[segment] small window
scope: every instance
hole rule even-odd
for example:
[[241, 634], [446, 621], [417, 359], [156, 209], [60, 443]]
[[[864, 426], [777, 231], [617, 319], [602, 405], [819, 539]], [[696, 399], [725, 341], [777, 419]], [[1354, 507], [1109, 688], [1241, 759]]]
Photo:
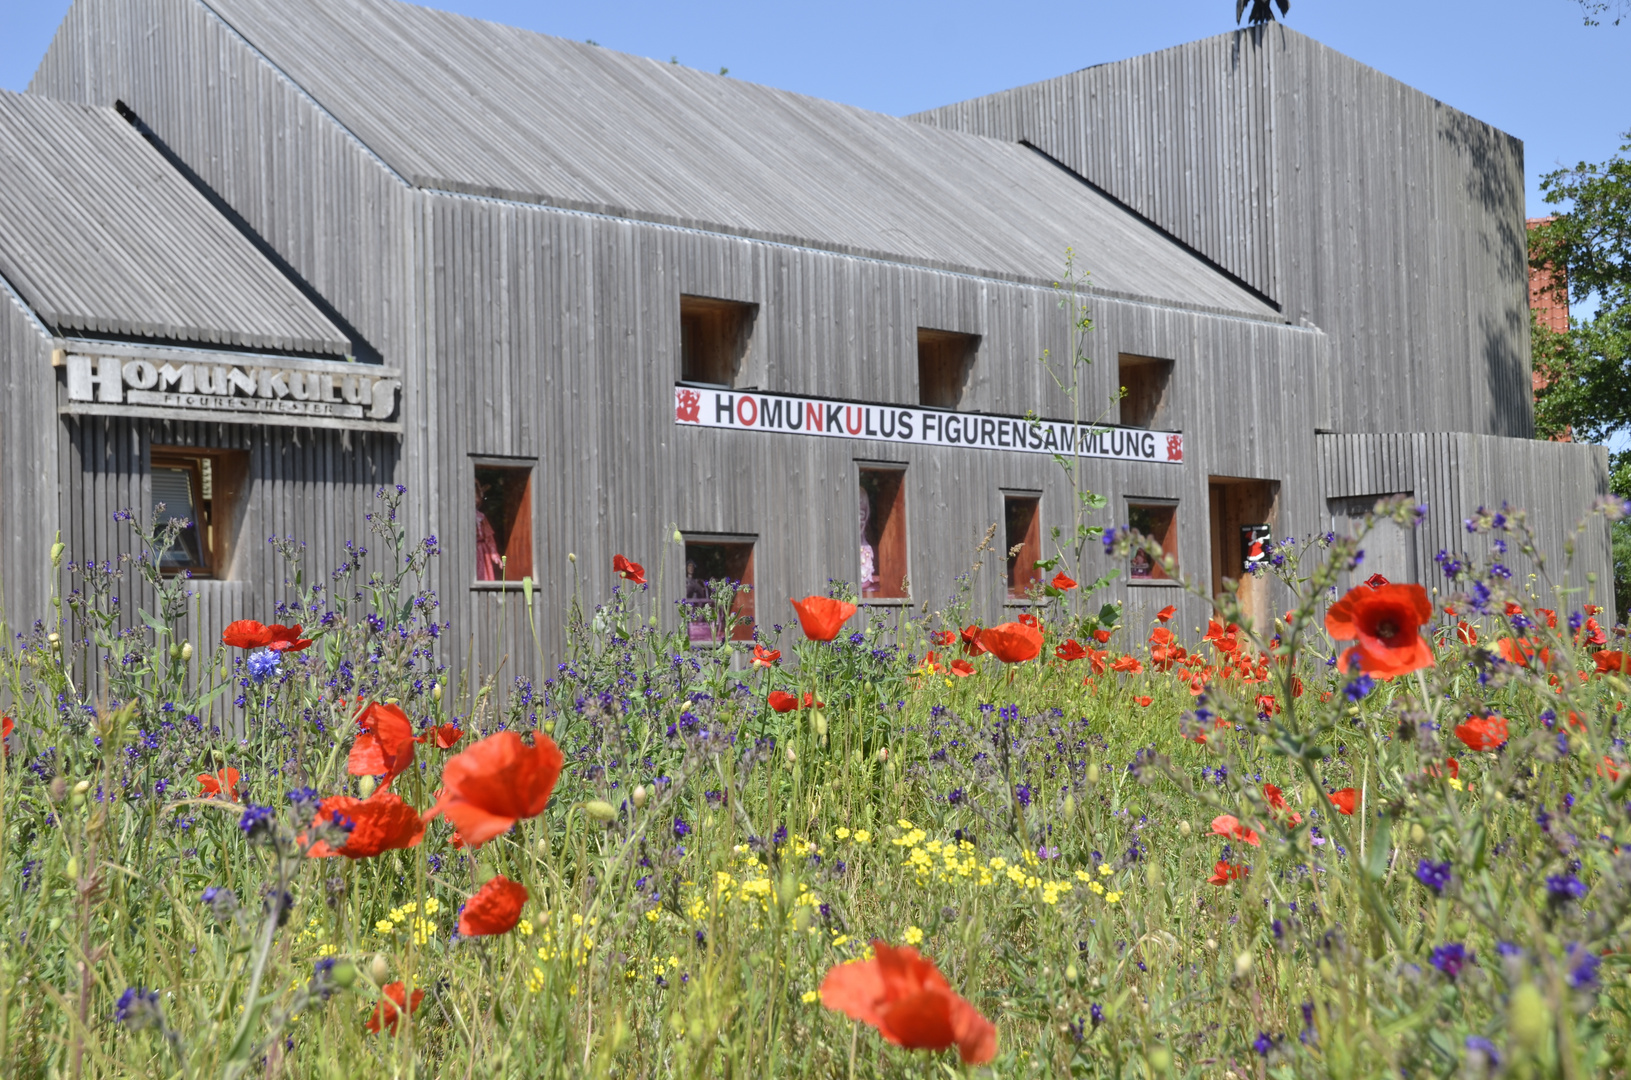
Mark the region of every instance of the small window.
[[1119, 360], [1119, 381], [1123, 394], [1120, 401], [1120, 422], [1122, 426], [1142, 428], [1163, 427], [1168, 425], [1168, 402], [1169, 384], [1173, 366], [1172, 361], [1121, 353]]
[[[1177, 559], [1177, 507], [1176, 503], [1130, 502], [1128, 508], [1128, 522], [1132, 530], [1156, 541], [1165, 555], [1173, 560]], [[1134, 552], [1130, 560], [1129, 577], [1134, 580], [1170, 580], [1159, 563], [1146, 552], [1141, 549]]]
[[747, 354], [756, 305], [684, 295], [680, 297], [681, 320], [681, 381], [734, 387]]
[[1040, 580], [1041, 574], [1036, 565], [1041, 556], [1040, 535], [1039, 499], [1036, 495], [1018, 494], [1005, 494], [1005, 539], [1007, 555], [1007, 594], [1010, 598], [1019, 599], [1027, 597], [1032, 586]]
[[860, 593], [863, 599], [904, 599], [908, 597], [906, 518], [904, 467], [861, 466], [859, 477]]
[[919, 389], [919, 403], [925, 407], [954, 409], [961, 408], [980, 338], [975, 335], [923, 328], [917, 330]]
[[160, 553], [160, 570], [168, 576], [187, 572], [196, 577], [224, 577], [231, 553], [238, 493], [247, 475], [247, 454], [242, 451], [207, 451], [184, 448], [154, 447], [150, 453], [150, 476], [155, 528], [173, 521], [186, 522], [168, 549]]
[[517, 582], [532, 575], [532, 512], [530, 498], [531, 465], [477, 463], [474, 467], [476, 553], [476, 581], [481, 582]]
[[755, 626], [754, 583], [754, 544], [751, 539], [685, 535], [685, 597], [689, 641], [694, 646], [719, 644], [724, 640], [727, 621], [731, 623], [730, 638], [736, 641], [752, 640]]

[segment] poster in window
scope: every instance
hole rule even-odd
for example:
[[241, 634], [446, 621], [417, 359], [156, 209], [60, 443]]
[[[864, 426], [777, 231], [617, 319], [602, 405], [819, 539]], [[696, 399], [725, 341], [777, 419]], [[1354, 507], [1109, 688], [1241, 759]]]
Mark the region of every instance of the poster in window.
[[1243, 571], [1249, 573], [1267, 562], [1272, 541], [1271, 526], [1265, 523], [1241, 525], [1241, 549], [1243, 553]]

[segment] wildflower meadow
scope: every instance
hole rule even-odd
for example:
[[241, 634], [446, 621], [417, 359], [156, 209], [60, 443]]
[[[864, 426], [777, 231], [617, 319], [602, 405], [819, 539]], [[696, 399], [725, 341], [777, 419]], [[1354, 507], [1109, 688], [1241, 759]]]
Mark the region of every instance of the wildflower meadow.
[[[438, 547], [404, 532], [400, 489], [385, 489], [341, 567], [309, 567], [297, 542], [275, 540], [288, 566], [283, 601], [204, 641], [191, 635], [192, 583], [158, 570], [176, 525], [138, 532], [137, 557], [103, 564], [53, 550], [63, 588], [46, 619], [7, 626], [0, 807], [0, 1076], [9, 1077], [1130, 1077], [1583, 1077], [1629, 1071], [1631, 762], [1620, 727], [1629, 687], [1623, 633], [1562, 563], [1535, 550], [1521, 510], [1484, 511], [1465, 525], [1468, 552], [1440, 551], [1441, 590], [1365, 576], [1362, 535], [1277, 539], [1261, 569], [1286, 601], [1269, 625], [1252, 625], [1227, 591], [1203, 625], [1179, 626], [1175, 606], [1138, 618], [1058, 570], [1000, 621], [973, 618], [977, 564], [953, 595], [911, 608], [858, 606], [842, 581], [799, 600], [759, 595], [752, 640], [733, 641], [732, 583], [716, 583], [723, 645], [697, 648], [646, 580], [673, 552], [623, 552], [614, 591], [547, 612], [528, 588], [514, 602], [565, 627], [565, 655], [514, 642], [540, 681], [446, 667], [447, 626], [425, 581]], [[1107, 528], [1106, 552], [1165, 558], [1146, 537]], [[1375, 511], [1409, 528], [1428, 510], [1397, 501]]]

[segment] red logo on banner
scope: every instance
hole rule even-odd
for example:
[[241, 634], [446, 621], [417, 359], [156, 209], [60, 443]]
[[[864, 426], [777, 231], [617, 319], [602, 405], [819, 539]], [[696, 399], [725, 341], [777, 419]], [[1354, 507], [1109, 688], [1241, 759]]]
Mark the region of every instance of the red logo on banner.
[[682, 388], [677, 389], [676, 420], [680, 422], [693, 423], [699, 422], [700, 416], [700, 395], [693, 390]]
[[1166, 449], [1166, 461], [1181, 461], [1183, 456], [1181, 435], [1168, 435]]

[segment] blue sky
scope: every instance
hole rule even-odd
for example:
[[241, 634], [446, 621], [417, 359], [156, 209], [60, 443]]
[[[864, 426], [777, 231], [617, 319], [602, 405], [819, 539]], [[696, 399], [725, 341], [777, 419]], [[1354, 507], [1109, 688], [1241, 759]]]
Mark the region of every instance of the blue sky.
[[[527, 2], [523, 0], [445, 0], [436, 6], [475, 16], [710, 70], [727, 66], [736, 77], [899, 115], [1218, 33], [1233, 27], [1231, 0], [1132, 0], [1043, 5], [974, 4], [963, 0], [840, 0], [800, 4], [713, 0], [683, 4], [646, 0], [607, 4]], [[1576, 0], [1421, 0], [1414, 4], [1360, 3], [1355, 0], [1294, 0], [1288, 24], [1524, 140], [1531, 215], [1545, 212], [1538, 193], [1538, 176], [1560, 164], [1602, 159], [1615, 152], [1631, 122], [1631, 96], [1624, 81], [1631, 64], [1631, 25], [1585, 27]], [[23, 90], [69, 4], [67, 0], [0, 0], [0, 87]]]

